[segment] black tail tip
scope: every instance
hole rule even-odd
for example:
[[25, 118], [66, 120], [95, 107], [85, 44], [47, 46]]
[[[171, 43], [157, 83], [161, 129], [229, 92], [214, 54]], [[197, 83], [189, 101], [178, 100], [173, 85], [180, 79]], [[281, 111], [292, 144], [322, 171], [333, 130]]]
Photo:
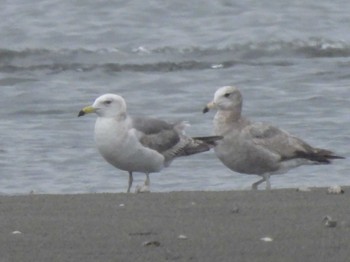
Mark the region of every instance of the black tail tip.
[[193, 137], [194, 140], [198, 140], [205, 143], [207, 145], [211, 147], [216, 146], [218, 141], [223, 139], [223, 136], [209, 136], [207, 137]]

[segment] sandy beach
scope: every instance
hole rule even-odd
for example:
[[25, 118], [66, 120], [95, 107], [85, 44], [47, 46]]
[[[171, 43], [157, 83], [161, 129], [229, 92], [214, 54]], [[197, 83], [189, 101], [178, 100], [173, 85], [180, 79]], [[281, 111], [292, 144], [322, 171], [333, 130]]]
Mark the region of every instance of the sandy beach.
[[[305, 192], [299, 192], [294, 189], [286, 189], [267, 191], [188, 192], [130, 194], [120, 193], [65, 195], [40, 195], [0, 196], [1, 225], [0, 232], [0, 245], [1, 261], [52, 261], [213, 261], [348, 261], [350, 253], [350, 207], [349, 188], [344, 188], [345, 193], [337, 195], [328, 194], [326, 188], [320, 188]], [[330, 227], [325, 226], [324, 216], [328, 216], [337, 223]]]

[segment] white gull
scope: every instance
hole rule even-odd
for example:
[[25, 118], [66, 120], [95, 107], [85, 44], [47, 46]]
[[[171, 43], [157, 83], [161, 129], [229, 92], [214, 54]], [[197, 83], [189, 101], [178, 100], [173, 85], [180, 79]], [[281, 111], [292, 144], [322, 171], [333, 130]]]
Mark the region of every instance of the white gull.
[[141, 172], [146, 174], [146, 179], [143, 187], [138, 191], [149, 191], [150, 182], [149, 173], [158, 172], [163, 168], [169, 166], [173, 159], [180, 156], [185, 156], [210, 150], [216, 143], [217, 140], [222, 138], [218, 136], [191, 138], [184, 134], [185, 122], [180, 122], [173, 124], [155, 118], [139, 117], [130, 117], [127, 113], [126, 101], [121, 96], [114, 94], [104, 94], [96, 99], [93, 105], [85, 107], [80, 111], [78, 116], [82, 116], [88, 113], [97, 113], [97, 119], [95, 125], [95, 140], [98, 150], [107, 162], [119, 169], [124, 170], [129, 172], [129, 180], [127, 192], [130, 192], [133, 180], [133, 172]]

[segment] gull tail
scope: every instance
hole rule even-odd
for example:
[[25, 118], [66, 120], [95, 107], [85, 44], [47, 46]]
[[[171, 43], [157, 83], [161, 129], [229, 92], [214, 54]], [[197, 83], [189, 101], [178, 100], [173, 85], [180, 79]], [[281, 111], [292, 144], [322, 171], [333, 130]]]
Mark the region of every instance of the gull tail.
[[336, 155], [331, 151], [323, 149], [316, 148], [312, 151], [307, 152], [301, 151], [297, 151], [296, 154], [299, 157], [303, 158], [320, 163], [321, 164], [330, 164], [332, 159], [345, 159], [345, 157], [340, 156]]
[[207, 144], [212, 146], [216, 146], [218, 140], [222, 140], [223, 138], [223, 136], [210, 136], [206, 137], [194, 137], [191, 139], [201, 141]]
[[190, 155], [203, 152], [208, 151], [215, 146], [216, 146], [217, 141], [222, 139], [224, 137], [220, 136], [210, 136], [206, 137], [193, 137], [189, 143], [187, 144], [185, 148], [183, 148], [183, 155]]
[[191, 155], [199, 153], [208, 151], [215, 146], [217, 141], [222, 139], [224, 137], [220, 136], [198, 137], [190, 138], [192, 137], [183, 136], [177, 144], [169, 149], [162, 153], [165, 158], [164, 164], [167, 166], [171, 163], [174, 158], [178, 157]]

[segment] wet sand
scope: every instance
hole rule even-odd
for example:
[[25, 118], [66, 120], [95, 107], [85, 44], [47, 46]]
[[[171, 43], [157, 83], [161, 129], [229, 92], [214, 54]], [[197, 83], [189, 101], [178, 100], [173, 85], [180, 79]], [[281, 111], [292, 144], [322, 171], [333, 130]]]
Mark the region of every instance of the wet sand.
[[[109, 194], [45, 195], [0, 196], [0, 245], [1, 261], [51, 261], [134, 261], [295, 261], [349, 261], [350, 251], [350, 188], [344, 188], [345, 193], [337, 195], [327, 194], [327, 189], [321, 188], [306, 192], [299, 192], [294, 189], [287, 189], [267, 191], [189, 192], [130, 194], [123, 193]], [[326, 227], [322, 221], [327, 215], [337, 222], [336, 227]]]

